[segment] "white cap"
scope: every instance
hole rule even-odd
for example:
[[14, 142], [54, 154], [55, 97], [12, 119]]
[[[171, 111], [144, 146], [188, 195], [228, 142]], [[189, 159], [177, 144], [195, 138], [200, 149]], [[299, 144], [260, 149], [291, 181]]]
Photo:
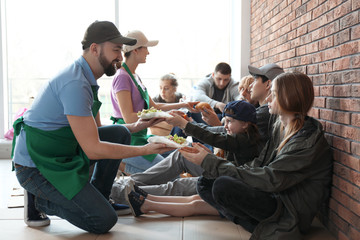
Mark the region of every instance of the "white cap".
[[123, 52], [126, 53], [131, 51], [140, 47], [150, 47], [155, 46], [157, 45], [159, 41], [157, 40], [153, 40], [149, 41], [146, 37], [141, 31], [137, 30], [135, 30], [128, 32], [126, 35], [126, 37], [131, 38], [133, 38], [137, 40], [137, 42], [136, 44], [131, 46], [129, 45], [124, 45], [123, 48]]

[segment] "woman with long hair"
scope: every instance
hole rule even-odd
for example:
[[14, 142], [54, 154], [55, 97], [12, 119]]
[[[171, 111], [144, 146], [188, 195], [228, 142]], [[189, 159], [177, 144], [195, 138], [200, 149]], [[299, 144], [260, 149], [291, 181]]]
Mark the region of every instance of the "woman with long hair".
[[274, 125], [272, 135], [259, 156], [252, 161], [240, 166], [236, 166], [208, 152], [197, 143], [191, 150], [185, 149], [180, 150], [181, 154], [190, 161], [201, 166], [204, 170], [203, 176], [198, 181], [197, 190], [201, 198], [214, 208], [208, 209], [210, 214], [214, 214], [214, 209], [221, 215], [253, 233], [251, 239], [301, 239], [301, 234], [308, 231], [315, 216], [324, 202], [328, 198], [331, 183], [332, 159], [330, 147], [326, 140], [320, 123], [315, 119], [307, 115], [312, 106], [314, 99], [314, 92], [312, 82], [307, 75], [300, 73], [283, 73], [273, 80], [271, 94], [267, 98], [270, 114], [278, 114], [278, 122]]
[[[136, 72], [138, 65], [146, 63], [146, 59], [149, 54], [148, 47], [152, 47], [158, 44], [158, 40], [153, 40], [149, 41], [141, 31], [135, 30], [127, 33], [127, 37], [133, 38], [137, 40], [136, 44], [132, 46], [123, 46], [123, 50], [126, 61], [119, 66], [112, 83], [111, 96], [113, 111], [112, 119], [115, 124], [133, 123], [138, 120], [137, 112], [153, 107], [157, 109], [167, 111], [172, 109], [187, 108], [191, 111], [195, 111], [193, 107], [196, 102], [168, 103], [155, 103], [149, 95], [147, 90], [142, 82], [140, 77]], [[123, 159], [120, 166], [121, 170], [130, 174], [143, 171], [161, 161], [164, 158], [158, 154], [149, 155]], [[147, 128], [137, 133], [131, 135], [131, 145], [143, 145], [147, 144]]]

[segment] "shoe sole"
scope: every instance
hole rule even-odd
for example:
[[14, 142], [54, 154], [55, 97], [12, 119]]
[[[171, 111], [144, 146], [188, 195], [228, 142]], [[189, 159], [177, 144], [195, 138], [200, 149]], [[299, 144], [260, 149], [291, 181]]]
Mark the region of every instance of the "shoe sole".
[[[128, 194], [126, 193], [125, 196], [127, 203], [128, 201], [129, 207], [133, 216], [136, 217], [137, 217], [135, 212], [129, 200]], [[128, 187], [127, 185], [126, 188]], [[127, 190], [125, 190], [126, 191], [127, 193]]]
[[50, 219], [48, 218], [44, 220], [28, 220], [27, 208], [28, 200], [28, 195], [26, 190], [24, 188], [24, 221], [27, 226], [32, 227], [42, 227], [50, 225]]
[[117, 210], [116, 212], [118, 216], [120, 216], [132, 214], [132, 212], [130, 206], [129, 207], [129, 208], [121, 210]]

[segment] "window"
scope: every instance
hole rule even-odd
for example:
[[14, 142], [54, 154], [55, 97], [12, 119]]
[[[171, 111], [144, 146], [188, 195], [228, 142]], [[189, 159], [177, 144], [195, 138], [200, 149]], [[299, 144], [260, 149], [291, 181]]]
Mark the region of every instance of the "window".
[[[211, 73], [218, 62], [224, 61], [231, 64], [232, 60], [231, 52], [234, 27], [234, 0], [183, 0], [179, 1], [145, 0], [135, 0], [131, 1], [119, 0], [79, 0], [75, 1], [21, 0], [17, 1], [1, 0], [2, 9], [6, 14], [6, 19], [1, 22], [2, 30], [6, 30], [6, 48], [7, 54], [1, 58], [6, 62], [7, 77], [6, 81], [8, 97], [5, 101], [8, 107], [7, 122], [9, 127], [17, 110], [30, 104], [29, 99], [36, 96], [42, 85], [61, 70], [80, 56], [82, 52], [81, 43], [85, 30], [93, 20], [107, 20], [115, 22], [118, 26], [121, 33], [125, 35], [127, 31], [137, 29], [143, 31], [149, 40], [154, 39], [159, 40], [158, 46], [149, 48], [150, 54], [147, 59], [147, 63], [139, 66], [137, 72], [141, 77], [148, 89], [150, 96], [155, 96], [158, 92], [159, 79], [163, 75], [170, 72], [175, 73], [179, 78], [178, 91], [189, 95], [194, 84], [203, 78], [206, 74]], [[105, 119], [109, 118], [112, 110], [110, 98], [111, 77], [102, 77], [99, 81], [100, 89], [99, 96], [103, 104], [100, 115]], [[239, 66], [233, 66], [233, 71]]]

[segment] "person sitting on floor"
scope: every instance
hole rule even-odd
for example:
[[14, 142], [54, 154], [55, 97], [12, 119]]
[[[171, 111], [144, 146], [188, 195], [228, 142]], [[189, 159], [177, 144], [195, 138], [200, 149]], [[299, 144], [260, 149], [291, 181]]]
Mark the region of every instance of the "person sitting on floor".
[[[301, 235], [309, 230], [313, 219], [324, 202], [329, 196], [332, 176], [332, 156], [330, 147], [326, 139], [320, 122], [307, 115], [311, 108], [314, 100], [314, 91], [311, 79], [303, 73], [285, 73], [278, 76], [273, 82], [271, 89], [271, 94], [267, 98], [270, 113], [279, 115], [270, 139], [259, 156], [249, 163], [240, 166], [236, 166], [210, 153], [199, 144], [195, 144], [191, 151], [184, 148], [180, 152], [190, 161], [203, 167], [205, 171], [198, 182], [197, 189], [202, 200], [197, 199], [194, 201], [203, 201], [200, 214], [218, 214], [242, 226], [252, 234], [251, 239], [302, 239]], [[132, 210], [137, 216], [153, 210], [171, 215], [182, 216], [177, 212], [187, 204], [179, 203], [178, 199], [174, 200], [175, 204], [168, 198], [165, 203], [148, 200], [149, 196], [144, 196], [134, 188], [128, 195]], [[192, 212], [184, 211], [184, 215], [199, 214], [200, 207], [197, 202], [192, 201], [197, 208], [193, 207]]]

